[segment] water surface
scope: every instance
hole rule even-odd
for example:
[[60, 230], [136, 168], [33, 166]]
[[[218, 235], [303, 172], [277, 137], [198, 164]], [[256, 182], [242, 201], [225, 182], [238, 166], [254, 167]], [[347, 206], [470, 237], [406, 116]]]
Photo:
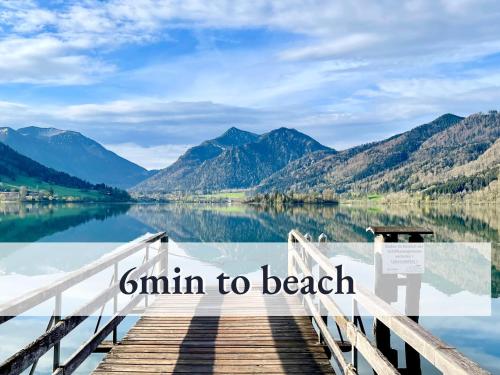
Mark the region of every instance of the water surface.
[[[500, 373], [500, 306], [498, 298], [500, 287], [500, 253], [499, 249], [500, 223], [499, 208], [494, 206], [473, 206], [469, 207], [437, 206], [416, 207], [412, 206], [356, 207], [342, 206], [298, 206], [276, 209], [237, 205], [156, 204], [132, 205], [117, 204], [97, 205], [66, 204], [62, 205], [6, 204], [0, 206], [0, 242], [119, 242], [131, 240], [147, 232], [166, 231], [175, 242], [286, 242], [288, 232], [294, 228], [315, 237], [324, 232], [330, 241], [345, 242], [365, 242], [373, 240], [372, 235], [365, 230], [369, 226], [423, 226], [433, 229], [436, 235], [428, 237], [425, 241], [454, 242], [491, 242], [493, 247], [492, 262], [492, 292], [493, 316], [468, 318], [422, 318], [421, 323], [444, 340], [494, 373]], [[20, 346], [30, 341], [35, 333], [42, 332], [46, 323], [28, 319], [22, 322], [7, 323], [4, 327], [0, 327], [0, 342], [5, 343], [0, 345], [0, 360], [5, 358]], [[62, 270], [67, 271], [77, 269], [97, 255], [75, 258], [68, 252], [54, 260], [50, 254], [32, 261], [37, 262], [37, 269], [44, 269], [43, 264], [52, 265], [56, 262]], [[63, 355], [67, 355], [81, 343], [77, 340], [78, 332], [64, 340]], [[0, 254], [0, 272], [16, 272], [9, 260], [12, 254]], [[99, 360], [99, 355], [93, 355], [79, 371], [86, 374]], [[49, 372], [49, 357], [40, 362], [40, 372]], [[357, 259], [368, 264], [373, 264], [373, 258], [358, 254]], [[87, 331], [94, 322], [89, 321], [80, 328], [82, 332]], [[458, 268], [467, 270], [467, 258]], [[455, 293], [452, 287], [447, 293]], [[449, 272], [458, 272], [456, 267]]]

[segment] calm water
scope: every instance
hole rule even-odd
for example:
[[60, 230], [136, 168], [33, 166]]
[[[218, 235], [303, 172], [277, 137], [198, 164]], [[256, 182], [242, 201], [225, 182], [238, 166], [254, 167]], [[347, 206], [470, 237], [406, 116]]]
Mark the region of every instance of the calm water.
[[[500, 306], [498, 296], [500, 288], [500, 216], [498, 207], [427, 207], [423, 208], [403, 206], [372, 208], [368, 209], [342, 206], [309, 206], [291, 207], [284, 210], [259, 209], [247, 206], [195, 205], [168, 204], [162, 205], [14, 205], [0, 205], [0, 242], [25, 242], [32, 241], [55, 242], [118, 242], [131, 240], [147, 232], [166, 231], [174, 241], [193, 242], [201, 241], [212, 242], [279, 242], [286, 241], [288, 231], [293, 228], [317, 237], [322, 232], [326, 233], [330, 241], [347, 242], [359, 242], [372, 241], [372, 236], [364, 230], [371, 225], [424, 226], [434, 229], [435, 235], [428, 240], [444, 242], [491, 242], [493, 246], [492, 291], [493, 317], [467, 318], [422, 318], [421, 323], [437, 335], [475, 360], [495, 374], [500, 374]], [[34, 337], [46, 324], [35, 319], [7, 322], [11, 327], [0, 327], [0, 361]], [[77, 261], [69, 252], [58, 259], [60, 269], [67, 271], [76, 269], [92, 259], [91, 253], [88, 259], [79, 256]], [[63, 341], [63, 354], [67, 355], [79, 345], [78, 332]], [[0, 254], [0, 275], [5, 270], [12, 271], [8, 259], [10, 254]], [[81, 367], [80, 373], [88, 373], [100, 359], [95, 355]], [[37, 269], [43, 269], [43, 262], [53, 262], [49, 256], [34, 260], [37, 264]], [[40, 372], [48, 371], [48, 358], [40, 362]], [[87, 332], [93, 322], [86, 322], [80, 329]], [[372, 258], [361, 260], [370, 264]]]

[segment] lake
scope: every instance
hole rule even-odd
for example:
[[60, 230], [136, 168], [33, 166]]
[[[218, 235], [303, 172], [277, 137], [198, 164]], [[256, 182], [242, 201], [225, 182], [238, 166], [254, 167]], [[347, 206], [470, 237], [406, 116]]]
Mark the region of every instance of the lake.
[[[373, 242], [373, 236], [365, 231], [368, 226], [423, 226], [434, 230], [435, 234], [428, 241], [445, 242], [489, 242], [493, 244], [492, 289], [493, 317], [445, 317], [421, 318], [421, 324], [493, 373], [500, 373], [500, 305], [498, 297], [500, 288], [500, 218], [498, 206], [473, 206], [469, 207], [443, 206], [386, 206], [382, 207], [322, 206], [297, 206], [280, 209], [266, 209], [242, 205], [176, 204], [111, 204], [107, 205], [81, 204], [1, 204], [0, 209], [0, 242], [121, 242], [131, 240], [147, 232], [166, 231], [170, 238], [178, 242], [285, 242], [289, 231], [295, 228], [316, 238], [324, 232], [330, 241], [341, 242]], [[15, 320], [0, 327], [0, 360], [4, 359], [33, 338], [33, 333], [42, 331], [47, 322], [40, 322], [32, 317], [21, 321]], [[59, 256], [56, 261], [59, 269], [66, 271], [77, 269], [87, 261], [92, 260], [92, 256], [76, 258], [69, 252]], [[63, 357], [79, 346], [78, 336], [76, 332], [63, 341]], [[16, 272], [9, 260], [10, 254], [0, 254], [0, 273]], [[86, 373], [96, 366], [101, 356], [93, 355], [78, 372]], [[47, 257], [34, 260], [37, 270], [55, 264], [48, 253]], [[49, 360], [44, 358], [40, 363], [40, 371], [48, 373]], [[89, 321], [82, 325], [81, 330], [89, 329], [93, 324]], [[128, 322], [122, 328], [123, 332], [132, 323]], [[372, 259], [361, 260], [370, 264]]]

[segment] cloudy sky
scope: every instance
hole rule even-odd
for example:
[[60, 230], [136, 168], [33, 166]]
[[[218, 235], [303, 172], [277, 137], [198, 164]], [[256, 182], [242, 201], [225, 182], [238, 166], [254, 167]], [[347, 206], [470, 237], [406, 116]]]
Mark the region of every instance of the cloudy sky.
[[169, 164], [190, 145], [216, 136], [231, 126], [262, 133], [280, 126], [294, 127], [333, 147], [340, 149], [397, 133], [449, 112], [461, 115], [500, 108], [500, 2], [494, 0], [336, 1], [195, 0], [49, 1], [0, 0], [0, 126], [20, 127], [30, 125], [49, 126], [80, 131], [122, 155], [149, 168], [160, 168]]

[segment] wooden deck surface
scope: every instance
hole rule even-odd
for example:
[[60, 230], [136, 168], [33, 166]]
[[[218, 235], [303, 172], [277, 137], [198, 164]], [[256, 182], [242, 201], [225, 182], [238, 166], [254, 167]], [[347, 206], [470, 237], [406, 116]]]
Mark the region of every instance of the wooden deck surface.
[[318, 343], [318, 337], [308, 317], [180, 317], [143, 316], [120, 343], [114, 346], [94, 372], [96, 374], [171, 374], [175, 373], [204, 374], [210, 373], [223, 374], [334, 374], [331, 364], [325, 352], [324, 346]]

